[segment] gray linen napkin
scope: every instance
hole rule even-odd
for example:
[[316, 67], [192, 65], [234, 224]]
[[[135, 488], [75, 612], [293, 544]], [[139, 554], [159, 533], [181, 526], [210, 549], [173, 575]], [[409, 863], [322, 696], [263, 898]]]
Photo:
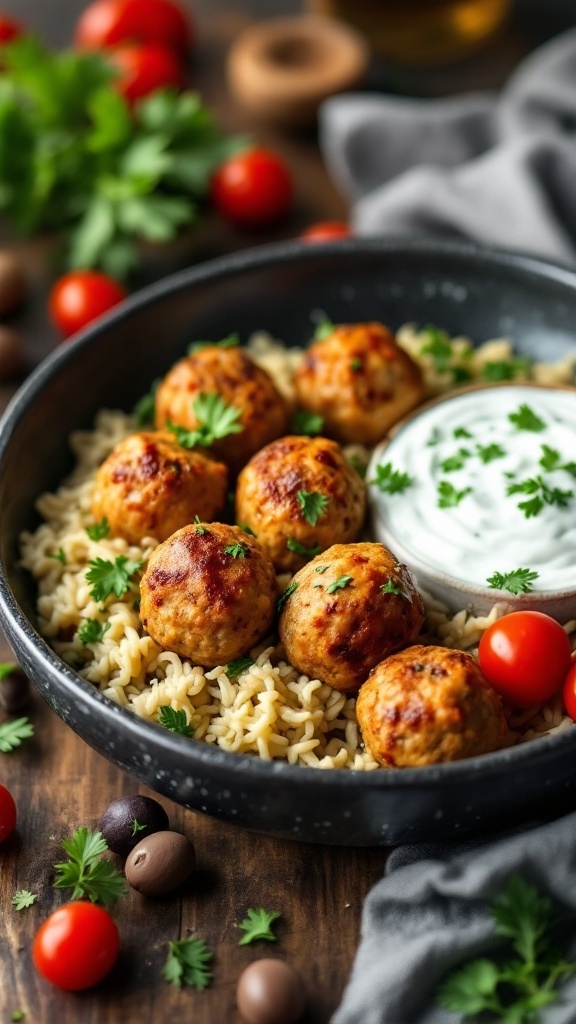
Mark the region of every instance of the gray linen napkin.
[[[343, 1000], [331, 1024], [455, 1024], [459, 1017], [439, 1008], [434, 999], [435, 989], [448, 971], [477, 956], [492, 955], [502, 946], [502, 940], [495, 937], [488, 904], [502, 891], [510, 874], [519, 873], [551, 898], [561, 914], [570, 920], [571, 939], [566, 953], [576, 958], [576, 812], [559, 820], [494, 842], [401, 847], [394, 851], [388, 861], [386, 875], [371, 891], [364, 905], [360, 945]], [[562, 1001], [541, 1014], [546, 1024], [573, 1024], [576, 1020], [576, 976], [561, 986]]]
[[524, 60], [498, 96], [481, 93], [441, 100], [418, 100], [371, 94], [346, 95], [325, 101], [320, 111], [320, 140], [325, 162], [335, 182], [352, 202], [352, 225], [359, 234], [419, 235], [468, 238], [492, 246], [524, 250], [567, 263], [576, 264], [576, 29], [572, 29], [541, 47]]

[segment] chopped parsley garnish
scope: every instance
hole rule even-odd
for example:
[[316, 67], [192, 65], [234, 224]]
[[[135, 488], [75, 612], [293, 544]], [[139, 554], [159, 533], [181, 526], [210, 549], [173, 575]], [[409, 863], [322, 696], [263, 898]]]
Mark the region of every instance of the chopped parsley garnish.
[[33, 905], [38, 898], [38, 895], [33, 893], [28, 890], [22, 889], [24, 890], [16, 890], [12, 898], [12, 904], [18, 912]]
[[225, 546], [224, 553], [227, 554], [236, 559], [244, 559], [249, 555], [250, 549], [248, 546], [240, 542], [236, 542]]
[[15, 662], [2, 662], [0, 665], [0, 680], [5, 678], [14, 673], [19, 671], [19, 665]]
[[551, 448], [547, 445], [543, 444], [541, 447], [542, 455], [539, 461], [540, 466], [547, 471], [565, 470], [572, 476], [576, 478], [576, 462], [561, 463], [561, 454], [556, 450]]
[[484, 380], [488, 382], [501, 382], [514, 380], [519, 375], [529, 376], [532, 364], [529, 359], [520, 357], [512, 360], [504, 360], [492, 361], [485, 363], [482, 369], [482, 375]]
[[367, 461], [360, 458], [357, 453], [354, 452], [346, 456], [347, 460], [352, 467], [362, 479], [365, 479], [367, 468]]
[[438, 428], [434, 427], [426, 444], [427, 447], [434, 447], [440, 442], [441, 438], [441, 434]]
[[194, 520], [194, 524], [196, 528], [195, 532], [200, 535], [205, 535], [209, 532], [200, 519], [198, 515], [195, 515]]
[[107, 537], [110, 531], [110, 526], [106, 516], [100, 521], [86, 527], [86, 532], [91, 540], [98, 541]]
[[131, 835], [133, 837], [137, 835], [141, 831], [145, 830], [148, 826], [145, 824], [140, 824], [135, 817], [131, 822], [132, 826], [132, 830]]
[[256, 534], [248, 524], [244, 523], [239, 523], [238, 525], [240, 529], [242, 529], [246, 534], [255, 538], [258, 536]]
[[344, 589], [353, 581], [353, 577], [349, 575], [345, 574], [337, 579], [326, 587], [327, 593], [331, 594], [335, 593], [339, 589]]
[[110, 622], [102, 623], [95, 619], [84, 619], [76, 632], [76, 638], [84, 645], [101, 642], [111, 626]]
[[325, 317], [317, 323], [314, 333], [314, 341], [318, 341], [323, 340], [329, 337], [334, 333], [335, 327], [334, 323], [329, 318]]
[[34, 728], [28, 717], [21, 717], [7, 721], [0, 725], [0, 752], [4, 753], [8, 753], [20, 746], [23, 740], [29, 738], [34, 735]]
[[505, 1024], [537, 1024], [542, 1009], [558, 1000], [556, 989], [559, 981], [576, 972], [576, 963], [566, 961], [559, 950], [554, 933], [555, 917], [550, 900], [519, 875], [508, 877], [504, 893], [492, 901], [491, 909], [496, 935], [511, 943], [511, 951], [503, 950], [497, 961], [483, 957], [472, 960], [450, 974], [440, 987], [437, 994], [438, 1002], [444, 1009], [462, 1015], [462, 1019]]
[[163, 979], [179, 988], [184, 984], [201, 990], [209, 987], [213, 979], [213, 972], [208, 968], [214, 956], [202, 939], [184, 939], [169, 942], [169, 954], [162, 970]]
[[201, 341], [193, 342], [188, 348], [188, 355], [192, 355], [201, 350], [212, 347], [216, 347], [222, 349], [228, 349], [238, 347], [240, 344], [240, 340], [239, 336], [235, 331], [222, 339], [217, 341]]
[[496, 443], [495, 443], [484, 446], [480, 444], [475, 445], [478, 456], [485, 465], [500, 458], [505, 457], [506, 453], [502, 446]]
[[195, 429], [187, 429], [167, 421], [165, 426], [174, 433], [179, 444], [188, 449], [198, 446], [205, 447], [210, 447], [215, 441], [243, 431], [243, 426], [238, 421], [242, 414], [242, 410], [232, 405], [228, 405], [218, 393], [207, 393], [201, 392], [191, 404], [198, 424]]
[[225, 670], [228, 677], [231, 680], [237, 679], [241, 675], [247, 671], [255, 662], [253, 658], [249, 656], [244, 656], [233, 660], [226, 665]]
[[463, 488], [462, 490], [457, 490], [449, 481], [440, 481], [438, 485], [438, 507], [445, 508], [457, 507], [461, 502], [471, 491], [470, 487]]
[[90, 568], [86, 574], [86, 580], [93, 585], [90, 593], [96, 602], [104, 602], [113, 592], [118, 599], [123, 596], [131, 585], [132, 577], [143, 567], [143, 561], [133, 561], [124, 556], [118, 556], [113, 562], [99, 558], [87, 562]]
[[443, 372], [447, 370], [453, 354], [453, 350], [448, 335], [437, 327], [433, 325], [428, 325], [423, 332], [428, 336], [428, 340], [420, 347], [420, 355], [430, 355], [433, 361], [435, 369], [439, 372]]
[[100, 858], [109, 849], [101, 832], [82, 827], [75, 831], [71, 840], [62, 839], [61, 845], [71, 859], [54, 865], [56, 875], [55, 888], [73, 888], [71, 900], [87, 898], [93, 902], [100, 902], [108, 907], [116, 898], [127, 893], [123, 877], [116, 869], [110, 860]]
[[414, 478], [408, 474], [393, 468], [392, 463], [388, 462], [383, 466], [379, 464], [376, 468], [376, 477], [368, 483], [378, 487], [381, 492], [392, 494], [403, 492], [414, 483]]
[[184, 709], [176, 710], [169, 705], [161, 705], [158, 710], [158, 722], [170, 731], [174, 733], [190, 737], [194, 736], [194, 730], [188, 725], [186, 713]]
[[328, 570], [329, 566], [327, 565], [323, 565], [325, 566], [320, 566], [316, 567], [314, 571], [317, 573], [322, 574]]
[[515, 595], [532, 591], [533, 589], [532, 583], [539, 577], [539, 573], [528, 569], [520, 568], [504, 574], [496, 572], [486, 580], [490, 588], [500, 590], [506, 590]]
[[249, 908], [245, 919], [236, 927], [244, 933], [238, 944], [241, 946], [249, 944], [257, 940], [274, 941], [278, 939], [271, 929], [271, 924], [282, 916], [280, 912], [276, 911], [268, 911], [261, 907], [259, 908]]
[[287, 539], [287, 546], [290, 551], [305, 557], [313, 558], [320, 554], [324, 549], [319, 545], [308, 547], [302, 544], [290, 535]]
[[452, 383], [456, 385], [467, 383], [472, 380], [472, 375], [469, 369], [460, 365], [451, 367]]
[[10, 1020], [15, 1024], [20, 1024], [20, 1022], [24, 1021], [26, 1017], [26, 1011], [22, 1009], [16, 1009], [12, 1012]]
[[315, 436], [322, 432], [324, 425], [324, 419], [321, 415], [305, 410], [296, 410], [293, 416], [291, 427], [292, 433], [296, 435]]
[[538, 417], [530, 407], [526, 404], [521, 404], [517, 412], [510, 413], [508, 416], [509, 421], [519, 430], [534, 432], [540, 432], [546, 428], [546, 423]]
[[294, 581], [286, 588], [280, 596], [277, 602], [277, 611], [280, 612], [288, 599], [296, 590], [299, 586], [299, 581]]
[[362, 359], [358, 357], [354, 357], [349, 363], [350, 369], [354, 372], [359, 372], [363, 368], [363, 364]]
[[453, 430], [453, 435], [455, 439], [472, 439], [473, 435], [464, 427], [458, 427]]
[[141, 397], [134, 406], [133, 411], [133, 415], [138, 426], [144, 426], [153, 424], [155, 415], [155, 394], [162, 381], [158, 378], [153, 381], [149, 392]]
[[312, 526], [316, 525], [320, 517], [324, 514], [329, 503], [329, 498], [324, 494], [317, 492], [312, 492], [299, 490], [296, 495], [303, 518]]
[[67, 562], [66, 556], [62, 547], [60, 547], [57, 553], [48, 555], [49, 557], [59, 562], [64, 566]]
[[570, 498], [574, 497], [574, 492], [550, 486], [543, 480], [542, 476], [538, 475], [517, 483], [509, 484], [506, 492], [508, 496], [516, 494], [525, 494], [531, 496], [529, 500], [518, 503], [518, 508], [524, 512], [526, 518], [534, 517], [540, 513], [546, 504], [564, 508], [568, 506]]
[[463, 468], [467, 460], [471, 457], [471, 453], [468, 449], [460, 448], [456, 454], [445, 459], [441, 462], [442, 471], [447, 473], [456, 471]]
[[380, 590], [385, 594], [389, 593], [397, 595], [404, 596], [402, 591], [394, 581], [390, 578], [384, 583], [380, 585]]

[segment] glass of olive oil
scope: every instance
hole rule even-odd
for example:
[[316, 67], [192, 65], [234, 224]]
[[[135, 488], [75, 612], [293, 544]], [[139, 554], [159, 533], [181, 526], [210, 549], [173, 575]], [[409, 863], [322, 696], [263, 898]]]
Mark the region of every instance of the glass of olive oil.
[[364, 33], [376, 53], [399, 63], [424, 66], [445, 63], [464, 57], [482, 44], [499, 28], [511, 8], [512, 0], [308, 0], [308, 8], [315, 13], [328, 14], [348, 22]]

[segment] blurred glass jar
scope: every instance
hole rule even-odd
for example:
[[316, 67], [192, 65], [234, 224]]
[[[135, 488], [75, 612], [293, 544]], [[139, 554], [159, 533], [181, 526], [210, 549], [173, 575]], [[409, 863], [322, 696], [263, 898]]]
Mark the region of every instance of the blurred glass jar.
[[380, 55], [399, 63], [424, 66], [445, 63], [464, 57], [485, 42], [500, 26], [505, 19], [512, 5], [512, 0], [307, 0], [308, 7], [313, 13], [327, 14], [348, 22], [364, 33], [373, 49]]

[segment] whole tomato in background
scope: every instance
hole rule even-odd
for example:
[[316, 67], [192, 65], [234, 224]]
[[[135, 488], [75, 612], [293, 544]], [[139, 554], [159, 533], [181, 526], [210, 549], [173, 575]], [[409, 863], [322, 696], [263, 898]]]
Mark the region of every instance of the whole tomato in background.
[[183, 89], [186, 83], [186, 77], [183, 65], [180, 59], [173, 51], [162, 45], [150, 43], [140, 44], [136, 43], [121, 46], [110, 52], [109, 57], [111, 63], [118, 69], [120, 76], [116, 83], [117, 89], [131, 106], [138, 100], [160, 88], [172, 87]]
[[527, 706], [547, 700], [561, 689], [569, 671], [571, 663], [571, 647], [569, 639], [562, 627], [556, 620], [543, 613], [535, 611], [521, 611], [510, 613], [497, 620], [486, 630], [480, 641], [478, 653], [481, 671], [492, 686], [506, 701], [515, 706]]
[[107, 275], [97, 271], [82, 270], [71, 272], [58, 279], [53, 287], [49, 297], [48, 308], [51, 320], [65, 338], [69, 337], [122, 301], [127, 295], [126, 290], [116, 281]]
[[11, 835], [15, 827], [17, 815], [15, 802], [11, 794], [7, 788], [0, 784], [0, 844]]
[[33, 945], [33, 958], [35, 966], [41, 975], [54, 985], [68, 991], [80, 991], [98, 984], [111, 970], [119, 954], [119, 939], [117, 927], [111, 917], [101, 906], [85, 901], [75, 901], [62, 905], [44, 921], [36, 934]]
[[84, 49], [96, 49], [112, 47], [125, 42], [151, 42], [166, 46], [184, 57], [190, 53], [194, 39], [193, 27], [188, 13], [175, 0], [96, 0], [84, 10], [77, 23], [74, 40], [78, 47]]
[[259, 227], [274, 223], [283, 218], [291, 208], [293, 200], [293, 186], [291, 173], [285, 161], [273, 151], [259, 147], [254, 147], [232, 156], [218, 168], [213, 178], [211, 193], [213, 202], [220, 213], [234, 224], [247, 227]]

